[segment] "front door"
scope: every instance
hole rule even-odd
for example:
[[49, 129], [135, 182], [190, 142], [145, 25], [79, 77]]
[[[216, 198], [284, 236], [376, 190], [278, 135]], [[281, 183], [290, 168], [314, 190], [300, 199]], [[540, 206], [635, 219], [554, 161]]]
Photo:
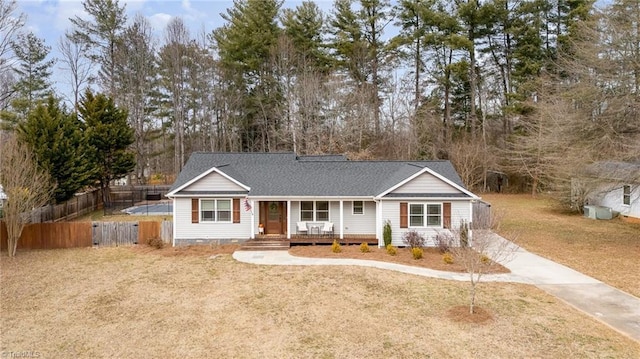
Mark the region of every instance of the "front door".
[[285, 213], [286, 211], [285, 202], [271, 201], [266, 202], [266, 219], [265, 234], [285, 234], [284, 228], [285, 230], [286, 217]]

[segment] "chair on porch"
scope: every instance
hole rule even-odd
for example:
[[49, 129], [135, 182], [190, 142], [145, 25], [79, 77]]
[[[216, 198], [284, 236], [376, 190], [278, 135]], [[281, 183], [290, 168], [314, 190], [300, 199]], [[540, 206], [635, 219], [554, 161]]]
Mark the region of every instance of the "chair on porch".
[[296, 233], [299, 234], [307, 234], [308, 232], [307, 223], [305, 222], [297, 222], [296, 225]]
[[332, 222], [325, 222], [323, 227], [322, 230], [322, 235], [325, 236], [333, 236], [334, 233], [333, 224]]

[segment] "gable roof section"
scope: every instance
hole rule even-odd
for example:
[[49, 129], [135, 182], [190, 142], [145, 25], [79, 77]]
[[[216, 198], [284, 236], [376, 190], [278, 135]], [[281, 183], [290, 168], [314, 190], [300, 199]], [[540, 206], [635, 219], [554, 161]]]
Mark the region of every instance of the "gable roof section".
[[349, 161], [343, 156], [297, 156], [292, 153], [211, 153], [197, 152], [192, 155], [169, 192], [168, 196], [175, 195], [214, 169], [247, 188], [250, 196], [262, 196], [337, 197], [341, 196], [362, 197], [373, 197], [388, 192], [397, 185], [403, 183], [425, 172], [433, 173], [438, 178], [461, 190], [470, 197], [476, 197], [465, 189], [458, 175], [449, 161]]
[[[452, 172], [456, 174], [456, 180], [446, 177], [435, 171], [428, 166], [424, 166], [420, 171], [397, 183], [375, 197], [381, 197], [387, 196], [392, 197], [416, 196], [417, 192], [413, 194], [409, 193], [392, 193], [395, 191], [417, 179], [426, 173], [433, 176], [456, 190], [451, 193], [437, 193], [441, 195], [445, 194], [449, 197], [464, 197], [468, 196], [473, 198], [477, 198], [477, 196], [470, 192], [463, 186], [457, 173], [449, 161], [441, 162], [440, 169], [446, 172]], [[432, 193], [431, 196], [437, 195]]]
[[242, 183], [233, 177], [220, 170], [219, 168], [213, 167], [199, 175], [187, 181], [182, 185], [180, 187], [172, 186], [167, 196], [172, 196], [176, 194], [181, 191], [186, 192], [190, 186], [194, 185], [197, 182], [209, 176], [213, 173], [217, 173], [232, 183], [246, 191], [250, 191], [250, 187]]

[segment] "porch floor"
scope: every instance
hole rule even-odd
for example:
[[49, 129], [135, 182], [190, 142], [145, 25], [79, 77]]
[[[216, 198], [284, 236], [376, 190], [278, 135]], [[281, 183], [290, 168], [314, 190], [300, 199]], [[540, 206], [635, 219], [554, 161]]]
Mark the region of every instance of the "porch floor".
[[309, 244], [313, 245], [320, 244], [332, 244], [335, 239], [341, 244], [349, 245], [360, 244], [365, 242], [371, 245], [377, 245], [378, 241], [373, 234], [371, 235], [345, 235], [343, 239], [339, 239], [339, 235], [316, 235], [292, 234], [290, 239], [288, 239], [286, 234], [277, 235], [266, 234], [256, 235], [255, 241], [289, 241], [292, 245], [299, 244]]

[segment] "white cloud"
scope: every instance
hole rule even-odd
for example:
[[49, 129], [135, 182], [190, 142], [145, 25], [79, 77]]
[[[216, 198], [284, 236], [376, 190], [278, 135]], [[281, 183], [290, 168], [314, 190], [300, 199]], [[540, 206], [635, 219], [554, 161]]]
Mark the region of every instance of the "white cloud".
[[81, 18], [85, 18], [88, 16], [85, 12], [81, 1], [72, 1], [69, 0], [65, 1], [59, 1], [53, 9], [55, 13], [53, 17], [54, 20], [53, 23], [54, 28], [62, 33], [66, 30], [72, 28], [72, 25], [69, 19], [77, 16]]
[[164, 13], [157, 13], [147, 17], [153, 29], [162, 32], [173, 17], [174, 16]]
[[181, 4], [183, 9], [187, 11], [192, 11], [191, 2], [190, 0], [182, 0], [182, 4]]

